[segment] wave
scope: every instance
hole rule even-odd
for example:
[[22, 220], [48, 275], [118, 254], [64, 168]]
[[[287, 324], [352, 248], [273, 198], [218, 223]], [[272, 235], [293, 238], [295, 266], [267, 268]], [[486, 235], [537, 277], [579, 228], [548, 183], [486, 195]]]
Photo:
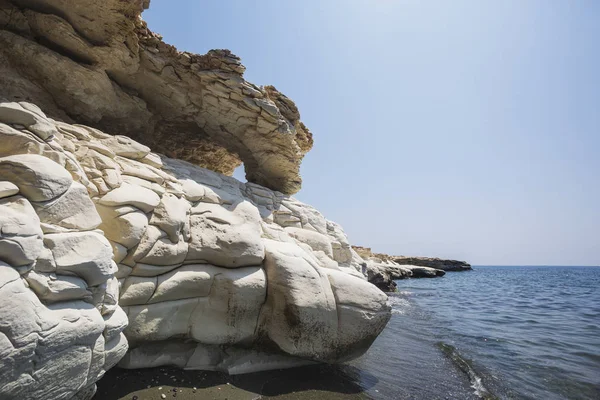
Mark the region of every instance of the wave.
[[388, 299], [390, 306], [391, 304], [392, 310], [392, 314], [404, 315], [406, 312], [408, 307], [410, 307], [410, 302], [407, 300], [403, 298], [395, 296], [394, 297], [390, 296]]
[[476, 373], [470, 360], [465, 358], [460, 355], [455, 347], [443, 342], [438, 342], [437, 345], [446, 356], [462, 371], [467, 375], [471, 383], [471, 386], [474, 390], [475, 395], [484, 400], [498, 400], [498, 397], [494, 396], [483, 384], [481, 377]]

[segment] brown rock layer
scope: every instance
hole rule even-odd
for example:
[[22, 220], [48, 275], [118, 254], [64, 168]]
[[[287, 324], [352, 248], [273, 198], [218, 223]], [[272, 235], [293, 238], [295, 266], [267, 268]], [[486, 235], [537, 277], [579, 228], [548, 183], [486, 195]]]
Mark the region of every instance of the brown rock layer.
[[312, 135], [300, 120], [298, 109], [292, 101], [271, 86], [260, 88], [244, 80], [243, 75], [245, 68], [237, 57], [227, 50], [211, 50], [204, 56], [178, 51], [149, 30], [139, 14], [149, 6], [149, 1], [133, 0], [81, 1], [53, 0], [0, 0], [0, 97], [12, 101], [30, 101], [36, 103], [54, 118], [91, 125], [113, 134], [127, 135], [149, 146], [154, 150], [228, 175], [243, 162], [248, 180], [288, 194], [297, 192], [301, 185], [299, 167], [304, 154], [312, 148]]

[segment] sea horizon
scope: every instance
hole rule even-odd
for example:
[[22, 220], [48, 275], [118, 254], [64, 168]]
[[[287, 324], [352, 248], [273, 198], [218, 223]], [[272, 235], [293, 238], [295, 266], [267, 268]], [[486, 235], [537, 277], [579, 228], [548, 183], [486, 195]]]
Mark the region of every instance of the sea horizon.
[[541, 264], [472, 264], [471, 267], [582, 267], [591, 268], [600, 267], [600, 263], [599, 265], [569, 265], [553, 264], [549, 265]]

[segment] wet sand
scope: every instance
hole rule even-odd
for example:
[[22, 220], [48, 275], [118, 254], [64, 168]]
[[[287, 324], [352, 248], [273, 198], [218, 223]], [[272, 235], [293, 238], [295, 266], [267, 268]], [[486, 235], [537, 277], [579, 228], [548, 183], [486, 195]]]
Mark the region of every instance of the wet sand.
[[193, 399], [251, 400], [258, 399], [308, 400], [371, 399], [364, 393], [362, 388], [351, 380], [339, 366], [318, 365], [290, 369], [232, 376], [218, 372], [196, 371], [187, 371], [169, 367], [135, 370], [112, 368], [98, 383], [98, 390], [93, 400], [109, 400], [126, 399], [130, 400]]

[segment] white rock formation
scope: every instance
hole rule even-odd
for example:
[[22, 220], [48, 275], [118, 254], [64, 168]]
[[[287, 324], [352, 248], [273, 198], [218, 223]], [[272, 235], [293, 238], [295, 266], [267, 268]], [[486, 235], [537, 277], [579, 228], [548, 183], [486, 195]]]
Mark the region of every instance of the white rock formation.
[[[122, 332], [127, 324], [127, 317], [118, 304], [118, 283], [114, 277], [117, 267], [113, 261], [110, 243], [97, 228], [102, 221], [84, 185], [91, 185], [72, 154], [63, 150], [57, 139], [60, 135], [54, 125], [33, 104], [0, 104], [0, 399], [68, 399], [79, 393], [94, 394], [96, 381], [122, 358], [127, 350], [127, 341]], [[15, 129], [3, 122], [15, 124], [20, 130]]]
[[67, 399], [79, 393], [80, 399], [93, 392], [93, 385], [105, 371], [120, 360], [121, 367], [136, 368], [164, 365], [239, 373], [299, 365], [311, 362], [340, 362], [363, 354], [391, 317], [386, 295], [367, 282], [361, 271], [362, 259], [354, 252], [340, 227], [324, 218], [317, 210], [284, 194], [213, 172], [182, 161], [162, 157], [127, 138], [110, 136], [92, 128], [53, 121], [32, 104], [0, 103], [0, 324], [0, 398]]

